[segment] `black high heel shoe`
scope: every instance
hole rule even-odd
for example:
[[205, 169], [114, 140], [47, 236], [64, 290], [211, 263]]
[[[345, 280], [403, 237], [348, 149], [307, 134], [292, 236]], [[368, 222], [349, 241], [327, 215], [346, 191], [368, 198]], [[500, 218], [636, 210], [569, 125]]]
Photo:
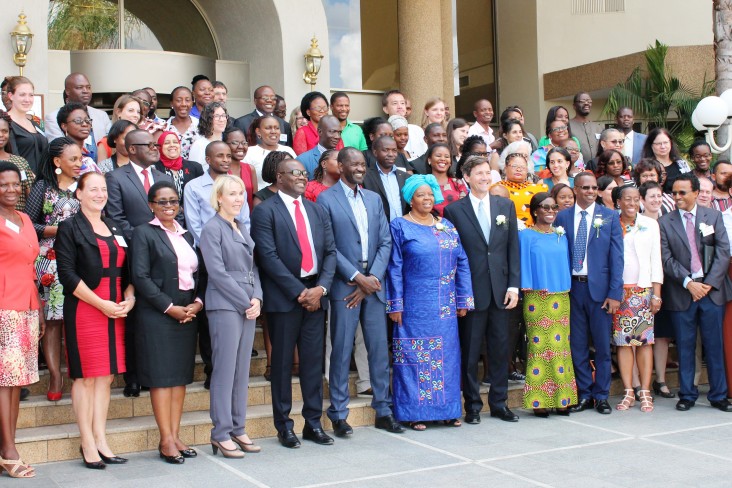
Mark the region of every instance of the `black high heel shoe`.
[[89, 462], [85, 459], [85, 455], [84, 454], [83, 449], [80, 445], [79, 451], [82, 457], [83, 462], [86, 468], [90, 469], [101, 470], [105, 469], [106, 467], [105, 463], [103, 461], [99, 461]]
[[661, 389], [664, 387], [668, 388], [665, 382], [658, 382], [654, 380], [652, 384], [652, 389], [653, 387], [654, 394], [660, 396], [664, 398], [675, 398], [676, 394], [670, 391], [666, 392]]
[[128, 459], [116, 456], [108, 457], [104, 455], [100, 452], [98, 450], [98, 453], [100, 457], [105, 464], [124, 464], [128, 462]]
[[188, 449], [180, 450], [181, 455], [185, 458], [193, 458], [197, 457], [197, 452], [195, 449], [189, 448]]

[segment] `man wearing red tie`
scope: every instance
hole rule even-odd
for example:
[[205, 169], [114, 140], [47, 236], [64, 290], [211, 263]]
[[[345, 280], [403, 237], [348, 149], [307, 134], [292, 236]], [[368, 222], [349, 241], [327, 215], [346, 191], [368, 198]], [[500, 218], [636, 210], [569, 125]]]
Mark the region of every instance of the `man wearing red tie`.
[[296, 343], [300, 354], [300, 383], [304, 405], [301, 413], [305, 421], [303, 438], [322, 445], [332, 444], [334, 440], [323, 432], [321, 423], [323, 396], [322, 388], [325, 310], [328, 306], [328, 292], [336, 269], [336, 248], [329, 218], [320, 206], [302, 198], [308, 179], [304, 166], [298, 160], [286, 159], [277, 166], [277, 181], [279, 192], [255, 208], [251, 216], [251, 235], [255, 242], [255, 253], [259, 264], [264, 298], [263, 311], [267, 313], [272, 349], [271, 372], [272, 404], [274, 421], [280, 443], [287, 448], [298, 448], [300, 443], [293, 430], [294, 424], [290, 416], [292, 404], [291, 381], [292, 356]]

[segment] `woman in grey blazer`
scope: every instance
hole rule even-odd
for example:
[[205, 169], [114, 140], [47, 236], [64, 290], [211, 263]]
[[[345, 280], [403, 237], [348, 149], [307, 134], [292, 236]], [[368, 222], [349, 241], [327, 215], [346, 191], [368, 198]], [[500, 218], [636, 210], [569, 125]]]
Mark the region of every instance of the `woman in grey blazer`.
[[[244, 224], [236, 219], [246, 199], [243, 181], [238, 177], [230, 175], [221, 175], [214, 182], [210, 203], [217, 213], [201, 230], [200, 246], [209, 277], [205, 300], [211, 338], [213, 370], [211, 378], [210, 414], [213, 424], [211, 443], [214, 456], [220, 448], [224, 457], [241, 459], [245, 452], [258, 452], [260, 447], [254, 445], [245, 432], [245, 424], [250, 362], [255, 330], [255, 319], [259, 316], [262, 302], [262, 291], [257, 267], [254, 262], [254, 244]], [[244, 452], [237, 450], [237, 444]]]

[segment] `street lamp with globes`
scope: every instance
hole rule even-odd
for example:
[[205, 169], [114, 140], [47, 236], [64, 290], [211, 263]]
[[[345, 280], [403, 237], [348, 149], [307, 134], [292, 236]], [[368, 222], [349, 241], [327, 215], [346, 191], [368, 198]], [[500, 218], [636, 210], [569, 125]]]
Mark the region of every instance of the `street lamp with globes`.
[[725, 121], [732, 122], [732, 89], [728, 89], [719, 96], [709, 96], [701, 100], [692, 114], [691, 122], [698, 131], [706, 131], [705, 138], [713, 152], [717, 153], [721, 153], [726, 151], [732, 147], [732, 123], [727, 124], [726, 142], [720, 147], [716, 142], [714, 136], [714, 132], [720, 128]]

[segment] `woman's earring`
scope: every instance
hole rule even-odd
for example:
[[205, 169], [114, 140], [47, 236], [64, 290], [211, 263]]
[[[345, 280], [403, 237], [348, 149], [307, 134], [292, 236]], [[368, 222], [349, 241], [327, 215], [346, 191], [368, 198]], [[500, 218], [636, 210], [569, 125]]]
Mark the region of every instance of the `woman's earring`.
[[57, 167], [54, 171], [56, 175], [61, 175], [62, 173], [62, 171], [60, 167]]

